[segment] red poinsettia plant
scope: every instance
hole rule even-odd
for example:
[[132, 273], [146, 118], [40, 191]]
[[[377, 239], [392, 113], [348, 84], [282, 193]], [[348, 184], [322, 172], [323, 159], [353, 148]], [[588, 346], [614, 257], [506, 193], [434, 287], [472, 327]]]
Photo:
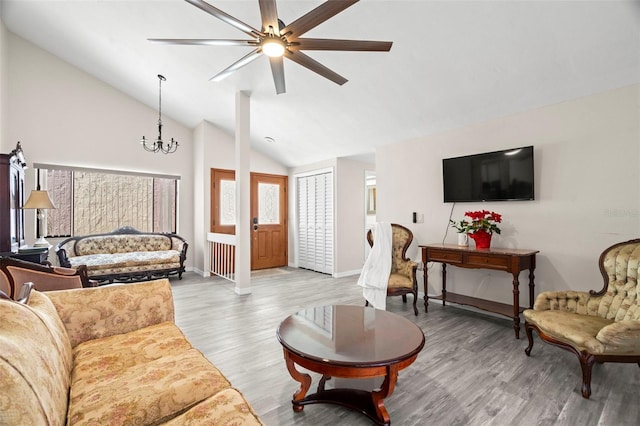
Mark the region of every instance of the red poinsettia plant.
[[490, 234], [494, 233], [500, 234], [501, 231], [497, 224], [502, 222], [502, 215], [491, 211], [483, 210], [479, 211], [474, 211], [466, 212], [464, 216], [471, 218], [471, 222], [469, 226], [469, 233], [473, 233], [482, 230]]
[[465, 213], [465, 217], [468, 217], [471, 221], [464, 219], [459, 222], [450, 221], [452, 227], [456, 228], [458, 232], [472, 234], [478, 231], [482, 230], [490, 234], [495, 233], [500, 234], [501, 231], [497, 224], [502, 222], [502, 215], [488, 210], [482, 210], [480, 211], [469, 211]]

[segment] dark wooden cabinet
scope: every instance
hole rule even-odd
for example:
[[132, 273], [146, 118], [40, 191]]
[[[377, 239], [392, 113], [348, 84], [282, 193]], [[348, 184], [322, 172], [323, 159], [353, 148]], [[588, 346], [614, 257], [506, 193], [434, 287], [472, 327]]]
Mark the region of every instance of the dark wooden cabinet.
[[18, 143], [15, 149], [8, 154], [0, 154], [0, 252], [17, 252], [20, 246], [24, 245], [25, 238], [24, 223], [24, 213], [22, 209], [25, 200], [24, 193], [24, 172], [26, 165], [20, 143]]
[[48, 260], [49, 252], [48, 248], [45, 247], [38, 251], [34, 251], [30, 250], [27, 252], [0, 252], [0, 257], [9, 257], [33, 263], [40, 264], [51, 264]]

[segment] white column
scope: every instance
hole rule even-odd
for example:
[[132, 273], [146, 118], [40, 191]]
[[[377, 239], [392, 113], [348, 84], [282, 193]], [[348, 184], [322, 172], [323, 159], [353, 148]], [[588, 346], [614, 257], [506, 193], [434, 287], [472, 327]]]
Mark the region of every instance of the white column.
[[241, 295], [251, 293], [250, 271], [251, 265], [251, 238], [250, 215], [250, 98], [246, 92], [238, 91], [236, 95], [236, 119], [235, 142], [235, 168], [236, 190], [236, 240], [235, 277], [236, 286], [235, 292]]
[[193, 191], [195, 195], [193, 201], [193, 221], [194, 239], [193, 244], [189, 243], [189, 251], [194, 263], [194, 272], [202, 271], [203, 277], [210, 277], [210, 262], [209, 243], [206, 238], [210, 222], [210, 195], [211, 182], [205, 166], [206, 152], [205, 122], [203, 120], [193, 131], [193, 162], [194, 166], [193, 175]]

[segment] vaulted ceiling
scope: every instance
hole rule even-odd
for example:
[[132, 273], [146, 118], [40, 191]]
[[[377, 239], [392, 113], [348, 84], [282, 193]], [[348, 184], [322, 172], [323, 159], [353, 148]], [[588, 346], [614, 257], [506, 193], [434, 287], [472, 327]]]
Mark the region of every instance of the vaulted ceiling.
[[[175, 46], [150, 43], [147, 38], [247, 38], [243, 33], [182, 0], [143, 1], [139, 0], [106, 1], [90, 0], [2, 0], [2, 19], [9, 30], [153, 108], [157, 108], [158, 74], [163, 74], [163, 113], [192, 128], [205, 119], [232, 134], [235, 127], [235, 93], [241, 89], [251, 96], [251, 146], [288, 166], [298, 166], [335, 157], [369, 158], [376, 146], [422, 137], [450, 129], [640, 82], [640, 1], [500, 1], [362, 0], [307, 33], [305, 37], [393, 41], [391, 52], [305, 52], [349, 81], [342, 87], [293, 62], [285, 61], [286, 93], [277, 95], [266, 56], [258, 59], [219, 83], [209, 79], [251, 51], [252, 47], [224, 46]], [[208, 1], [213, 5], [259, 30], [261, 19], [257, 0]], [[322, 1], [277, 1], [278, 16], [287, 24], [323, 3]], [[267, 135], [276, 142], [265, 142]]]

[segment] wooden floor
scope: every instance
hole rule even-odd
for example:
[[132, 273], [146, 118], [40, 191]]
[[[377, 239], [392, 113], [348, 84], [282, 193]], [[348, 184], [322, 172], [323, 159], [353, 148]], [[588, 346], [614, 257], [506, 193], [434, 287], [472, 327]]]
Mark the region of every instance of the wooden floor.
[[[431, 303], [427, 315], [419, 301], [420, 313], [415, 318], [410, 303], [403, 305], [400, 297], [388, 298], [387, 309], [415, 322], [425, 332], [426, 344], [415, 363], [400, 372], [395, 392], [384, 402], [395, 425], [640, 425], [640, 404], [637, 399], [640, 386], [640, 369], [637, 364], [603, 364], [594, 366], [591, 400], [582, 399], [580, 392], [581, 374], [577, 358], [572, 354], [543, 343], [536, 336], [531, 358], [523, 354], [527, 343], [523, 330], [520, 340], [515, 340], [511, 320], [498, 318], [456, 307]], [[205, 354], [248, 399], [266, 425], [371, 425], [371, 421], [360, 414], [338, 406], [322, 404], [306, 406], [302, 413], [293, 413], [291, 399], [298, 386], [286, 370], [281, 347], [276, 338], [276, 329], [282, 319], [303, 308], [332, 304], [363, 304], [361, 288], [356, 285], [357, 276], [335, 279], [327, 275], [291, 268], [256, 271], [252, 276], [252, 294], [243, 296], [235, 295], [233, 283], [217, 278], [203, 278], [193, 273], [185, 273], [182, 280], [172, 279], [176, 309], [176, 321], [193, 344]]]

